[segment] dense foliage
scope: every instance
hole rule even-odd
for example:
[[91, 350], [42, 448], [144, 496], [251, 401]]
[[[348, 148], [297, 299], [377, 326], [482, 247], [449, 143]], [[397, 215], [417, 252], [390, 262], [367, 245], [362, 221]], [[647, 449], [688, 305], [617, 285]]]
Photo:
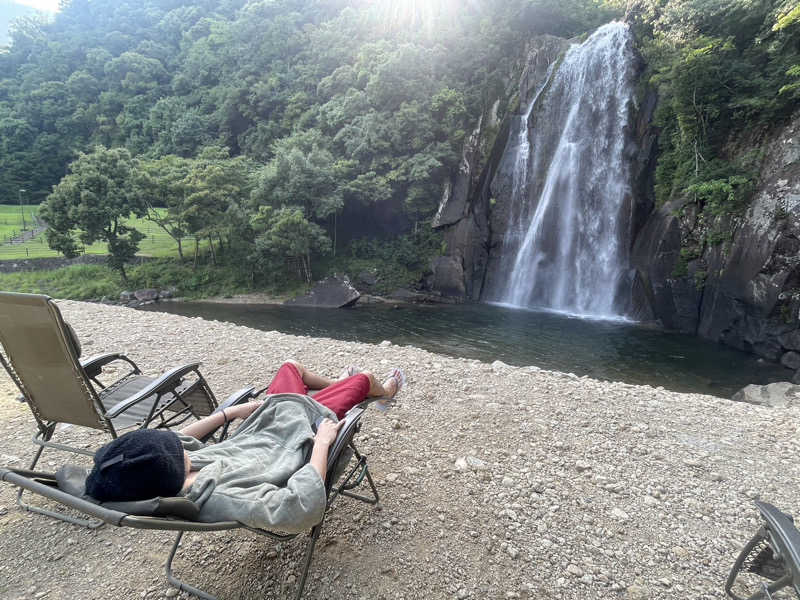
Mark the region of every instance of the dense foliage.
[[659, 203], [676, 201], [678, 212], [696, 223], [685, 243], [684, 257], [698, 257], [706, 246], [730, 240], [733, 222], [747, 207], [758, 179], [761, 154], [757, 147], [772, 127], [780, 126], [792, 112], [797, 110], [800, 97], [800, 8], [794, 0], [642, 0], [636, 5], [634, 18], [651, 73], [651, 80], [660, 95], [656, 121], [660, 129], [660, 152], [656, 174], [656, 195]]
[[[209, 242], [210, 259], [246, 266], [251, 275], [273, 280], [292, 274], [307, 280], [313, 268], [311, 257], [355, 255], [346, 245], [354, 239], [395, 237], [415, 230], [435, 212], [445, 179], [458, 168], [463, 140], [498, 97], [500, 117], [511, 109], [525, 42], [538, 32], [573, 37], [623, 14], [633, 23], [660, 98], [657, 122], [661, 130], [656, 192], [659, 202], [689, 198], [709, 222], [703, 242], [720, 237], [712, 226], [746, 207], [757, 173], [758, 157], [731, 146], [731, 134], [766, 128], [788, 115], [800, 97], [800, 12], [794, 0], [433, 0], [424, 2], [391, 0], [67, 0], [52, 24], [29, 17], [18, 21], [12, 31], [13, 44], [0, 52], [0, 201], [14, 201], [21, 187], [31, 199], [48, 200], [54, 246], [73, 253], [68, 236], [106, 240], [124, 255], [136, 246], [135, 232], [113, 239], [114, 215], [98, 230], [78, 208], [94, 200], [75, 194], [82, 172], [113, 152], [131, 162], [125, 201], [134, 213], [148, 214], [180, 244], [186, 234]], [[381, 244], [355, 242], [378, 256]], [[59, 217], [57, 207], [77, 207]]]

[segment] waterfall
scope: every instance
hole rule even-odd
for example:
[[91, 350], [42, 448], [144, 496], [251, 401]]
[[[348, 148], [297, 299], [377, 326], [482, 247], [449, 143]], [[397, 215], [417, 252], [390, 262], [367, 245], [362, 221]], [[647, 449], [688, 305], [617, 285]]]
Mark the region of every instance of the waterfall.
[[614, 304], [618, 289], [627, 272], [629, 247], [626, 200], [630, 194], [629, 169], [625, 149], [628, 138], [628, 123], [635, 79], [635, 62], [632, 37], [626, 25], [614, 22], [600, 28], [582, 44], [570, 47], [557, 69], [547, 75], [521, 119], [518, 138], [510, 138], [503, 160], [512, 172], [508, 203], [508, 220], [495, 282], [489, 293], [490, 300], [521, 307], [539, 307], [588, 316], [605, 317], [619, 316]]

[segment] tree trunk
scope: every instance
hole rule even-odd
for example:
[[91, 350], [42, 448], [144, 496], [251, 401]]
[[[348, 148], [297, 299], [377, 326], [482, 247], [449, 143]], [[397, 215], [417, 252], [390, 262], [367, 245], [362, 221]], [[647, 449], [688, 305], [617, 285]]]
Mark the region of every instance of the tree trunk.
[[123, 263], [123, 265], [120, 265], [119, 269], [123, 283], [127, 288], [129, 283], [126, 272]]
[[215, 250], [213, 237], [209, 234], [208, 238], [210, 245], [211, 252], [212, 256], [212, 262], [215, 267], [217, 264], [216, 252]]
[[197, 269], [198, 262], [199, 248], [199, 241], [197, 236], [195, 236], [195, 244], [194, 259], [193, 270]]
[[180, 261], [184, 263], [184, 257], [182, 249], [182, 239], [183, 238], [179, 237], [174, 238], [176, 239], [179, 255]]

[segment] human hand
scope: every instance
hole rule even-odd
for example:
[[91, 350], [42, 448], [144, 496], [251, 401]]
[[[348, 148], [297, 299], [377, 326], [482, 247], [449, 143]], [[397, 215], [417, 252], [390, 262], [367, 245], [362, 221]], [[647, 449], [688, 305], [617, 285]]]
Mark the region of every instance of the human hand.
[[314, 439], [315, 443], [320, 443], [329, 446], [333, 444], [339, 432], [345, 421], [343, 420], [335, 423], [331, 420], [326, 418], [319, 425]]
[[263, 401], [256, 400], [241, 404], [236, 405], [225, 409], [225, 413], [230, 421], [236, 418], [246, 419], [248, 417], [256, 410], [263, 405]]

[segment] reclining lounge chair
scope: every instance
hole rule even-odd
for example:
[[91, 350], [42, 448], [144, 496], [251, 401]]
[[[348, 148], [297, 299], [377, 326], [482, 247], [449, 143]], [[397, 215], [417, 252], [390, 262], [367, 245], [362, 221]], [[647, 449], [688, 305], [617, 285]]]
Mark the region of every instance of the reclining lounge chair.
[[796, 527], [793, 518], [767, 502], [757, 501], [755, 503], [764, 520], [763, 524], [740, 553], [730, 573], [725, 585], [725, 591], [733, 600], [775, 600], [793, 597], [800, 598], [800, 533]]
[[[57, 474], [39, 473], [33, 471], [0, 469], [0, 479], [94, 518], [115, 526], [178, 532], [166, 563], [166, 573], [169, 584], [183, 591], [207, 600], [216, 600], [214, 596], [175, 577], [172, 571], [172, 564], [184, 533], [216, 531], [244, 528], [280, 541], [292, 539], [294, 535], [247, 527], [235, 521], [208, 523], [195, 521], [199, 508], [187, 498], [155, 498], [147, 501], [99, 504], [84, 494], [84, 487], [87, 469], [66, 465]], [[353, 442], [354, 435], [360, 428], [360, 421], [365, 409], [357, 407], [349, 412], [333, 446], [329, 450], [326, 481], [327, 506], [328, 510], [339, 496], [347, 496], [373, 505], [378, 503], [378, 493], [367, 467], [366, 458], [357, 451]], [[323, 520], [311, 529], [302, 572], [295, 596], [298, 600], [303, 593], [316, 542], [323, 527], [325, 516]], [[363, 483], [365, 478], [371, 489], [371, 496], [360, 495], [352, 491]], [[254, 393], [241, 399], [243, 401], [258, 394]]]
[[[80, 360], [80, 344], [71, 328], [63, 319], [56, 303], [48, 296], [0, 292], [0, 362], [21, 392], [21, 399], [27, 403], [33, 413], [38, 430], [32, 441], [39, 446], [28, 469], [34, 469], [45, 447], [92, 456], [92, 451], [52, 441], [57, 425], [63, 423], [99, 429], [117, 438], [117, 431], [135, 427], [171, 428], [192, 417], [198, 418], [209, 415], [217, 409], [217, 400], [199, 370], [200, 362], [178, 366], [157, 378], [145, 376], [131, 359], [121, 353], [108, 353]], [[101, 381], [102, 371], [113, 363], [122, 364], [128, 372], [106, 386]], [[229, 402], [234, 402], [253, 390], [247, 387], [230, 398]], [[22, 503], [20, 491], [18, 504], [37, 513], [43, 510]], [[65, 518], [45, 510], [52, 517]]]

